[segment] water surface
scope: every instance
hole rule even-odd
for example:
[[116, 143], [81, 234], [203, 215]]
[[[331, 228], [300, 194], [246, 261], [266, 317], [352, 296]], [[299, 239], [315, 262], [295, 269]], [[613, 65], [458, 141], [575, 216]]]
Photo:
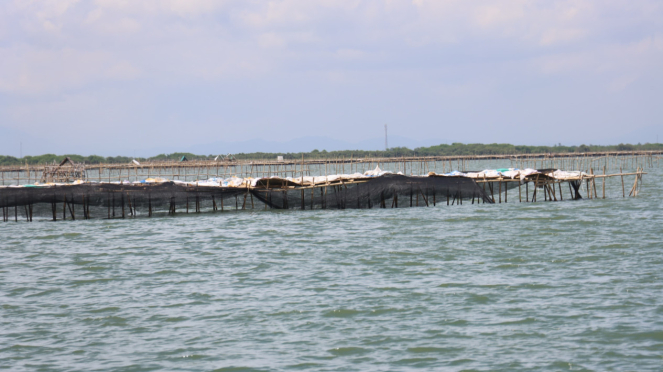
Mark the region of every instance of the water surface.
[[0, 222], [0, 366], [15, 371], [148, 371], [152, 370], [285, 371], [384, 371], [439, 370], [660, 371], [663, 365], [663, 234], [661, 169], [652, 169], [638, 198], [622, 198], [619, 180], [610, 181], [607, 199], [577, 201], [446, 206], [392, 210], [244, 211], [119, 220]]

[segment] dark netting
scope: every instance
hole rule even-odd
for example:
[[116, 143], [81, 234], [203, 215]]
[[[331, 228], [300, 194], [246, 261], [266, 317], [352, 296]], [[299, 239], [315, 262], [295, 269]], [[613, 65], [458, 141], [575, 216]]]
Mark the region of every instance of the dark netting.
[[47, 216], [56, 219], [64, 218], [79, 219], [98, 217], [124, 217], [140, 215], [150, 216], [154, 213], [165, 212], [171, 214], [183, 212], [197, 212], [209, 210], [237, 209], [247, 206], [248, 189], [223, 187], [199, 187], [168, 182], [156, 184], [125, 185], [119, 184], [88, 184], [46, 187], [34, 187], [6, 188], [0, 189], [0, 204], [4, 220], [22, 217], [30, 220], [32, 216]]
[[434, 206], [441, 203], [448, 204], [461, 204], [463, 200], [475, 202], [494, 203], [489, 195], [472, 179], [461, 177], [411, 177], [400, 175], [384, 175], [361, 183], [344, 184], [340, 183], [326, 186], [317, 186], [313, 188], [268, 188], [256, 188], [251, 191], [257, 198], [272, 208], [281, 209], [330, 209], [397, 208], [424, 206]]
[[265, 208], [267, 206], [278, 209], [336, 209], [359, 208], [397, 208], [423, 206], [434, 206], [438, 204], [461, 204], [465, 201], [493, 203], [491, 196], [472, 179], [461, 177], [411, 177], [400, 175], [385, 175], [348, 184], [340, 183], [310, 187], [298, 187], [290, 184], [274, 182], [278, 187], [259, 187], [251, 189], [230, 187], [207, 187], [179, 184], [171, 182], [155, 184], [111, 184], [107, 183], [41, 187], [13, 187], [0, 189], [0, 204], [4, 221], [11, 219], [23, 219], [32, 220], [33, 215], [53, 219], [121, 218], [136, 216], [151, 216], [155, 213], [190, 213], [206, 211]]

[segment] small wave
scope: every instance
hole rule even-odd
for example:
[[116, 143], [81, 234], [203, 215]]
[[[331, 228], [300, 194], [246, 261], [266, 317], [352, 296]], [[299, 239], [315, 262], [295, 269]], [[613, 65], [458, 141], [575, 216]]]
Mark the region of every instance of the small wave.
[[101, 326], [107, 327], [112, 326], [125, 326], [127, 323], [127, 319], [117, 316], [106, 316], [108, 317], [86, 318], [83, 321], [95, 323], [101, 322]]
[[439, 284], [438, 287], [462, 287], [468, 285], [465, 283], [441, 283], [443, 284]]
[[57, 239], [63, 236], [62, 234], [57, 234], [59, 235], [51, 235], [37, 236], [33, 237], [33, 239], [40, 240], [50, 240]]
[[103, 271], [108, 269], [107, 267], [101, 266], [87, 266], [77, 269], [80, 270], [94, 272]]
[[167, 317], [163, 318], [159, 317], [161, 321], [165, 322], [174, 323], [182, 322], [188, 320], [189, 320], [189, 318], [184, 316], [179, 316], [175, 317]]
[[600, 256], [592, 255], [590, 256], [585, 256], [574, 258], [573, 261], [578, 262], [592, 262], [601, 260], [603, 258]]
[[104, 308], [92, 310], [88, 311], [91, 313], [100, 313], [112, 311], [117, 311], [121, 309], [118, 307], [106, 307]]
[[171, 270], [167, 269], [165, 270], [161, 270], [156, 272], [155, 271], [153, 275], [164, 275], [177, 274], [181, 274], [180, 272], [176, 270]]
[[460, 319], [457, 320], [449, 321], [445, 324], [450, 325], [459, 326], [463, 326], [468, 324], [468, 321]]
[[321, 365], [323, 364], [307, 362], [309, 363], [301, 363], [287, 366], [286, 368], [289, 369], [296, 369], [294, 370], [303, 369], [318, 369], [324, 365]]
[[425, 266], [428, 265], [424, 262], [413, 261], [410, 261], [399, 264], [402, 266]]
[[429, 357], [426, 357], [422, 358], [409, 358], [401, 359], [395, 362], [396, 365], [411, 365], [424, 364], [427, 362], [434, 362], [438, 360], [437, 358]]
[[455, 366], [472, 362], [474, 362], [474, 360], [470, 359], [457, 359], [450, 362], [450, 365]]
[[250, 367], [236, 366], [231, 366], [227, 367], [223, 367], [218, 369], [215, 369], [211, 372], [257, 372], [268, 371], [263, 369], [258, 369]]
[[658, 330], [660, 331], [655, 331], [636, 333], [629, 335], [629, 337], [635, 340], [648, 340], [663, 341], [663, 331]]
[[369, 315], [373, 316], [377, 316], [385, 314], [401, 312], [405, 311], [405, 310], [397, 308], [384, 308], [380, 309], [370, 310]]
[[74, 261], [74, 263], [75, 265], [82, 266], [94, 263], [96, 261], [88, 260], [78, 260]]
[[97, 279], [86, 279], [74, 280], [70, 283], [75, 286], [98, 283], [104, 283], [109, 282], [114, 280], [116, 279], [106, 278], [99, 278]]
[[501, 325], [507, 325], [524, 324], [528, 324], [535, 323], [536, 321], [536, 319], [531, 317], [529, 317], [525, 318], [516, 320], [506, 321], [498, 323], [496, 324]]
[[555, 287], [550, 285], [544, 284], [529, 283], [525, 283], [523, 284], [518, 286], [519, 288], [536, 289], [552, 289], [557, 287]]
[[342, 317], [340, 318], [354, 316], [361, 313], [360, 311], [351, 309], [337, 309], [330, 311], [326, 312], [323, 316], [328, 317]]
[[270, 316], [275, 316], [292, 315], [298, 315], [303, 313], [302, 311], [298, 310], [291, 310], [289, 311], [282, 311], [274, 313], [268, 314]]
[[363, 354], [368, 352], [369, 350], [363, 348], [357, 347], [343, 347], [339, 348], [336, 348], [328, 350], [331, 354], [338, 356], [354, 355], [358, 355]]
[[408, 348], [407, 350], [408, 352], [417, 354], [422, 353], [432, 353], [443, 354], [451, 352], [455, 352], [463, 350], [462, 348], [446, 347], [414, 347], [412, 348]]
[[473, 294], [469, 294], [467, 301], [470, 303], [474, 303], [483, 304], [488, 303], [490, 299], [488, 296], [482, 295]]
[[54, 289], [50, 289], [46, 290], [36, 293], [24, 296], [27, 298], [30, 297], [38, 297], [48, 295], [54, 293], [61, 292], [61, 289], [59, 288], [52, 288]]

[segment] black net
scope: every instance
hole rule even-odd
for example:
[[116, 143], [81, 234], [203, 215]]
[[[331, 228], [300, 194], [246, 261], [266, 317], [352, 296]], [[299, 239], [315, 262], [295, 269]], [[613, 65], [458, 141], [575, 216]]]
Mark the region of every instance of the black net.
[[256, 188], [251, 191], [257, 198], [272, 208], [281, 209], [352, 209], [375, 208], [398, 208], [422, 206], [434, 206], [441, 203], [448, 204], [462, 204], [463, 200], [475, 202], [492, 203], [490, 196], [472, 179], [461, 177], [411, 177], [400, 175], [385, 175], [359, 183], [323, 185], [310, 188]]
[[287, 209], [399, 208], [447, 204], [462, 204], [463, 200], [472, 202], [493, 203], [491, 196], [472, 179], [461, 177], [411, 177], [400, 175], [384, 175], [379, 177], [347, 183], [338, 182], [334, 184], [300, 187], [294, 184], [274, 181], [271, 188], [261, 184], [255, 188], [197, 186], [170, 182], [154, 184], [120, 184], [100, 183], [43, 187], [12, 187], [0, 189], [0, 204], [4, 221], [20, 218], [30, 220], [35, 216], [59, 219], [118, 218], [137, 216], [151, 216], [155, 213], [191, 213], [205, 211], [266, 208]]
[[240, 203], [246, 202], [247, 189], [224, 187], [198, 187], [167, 182], [156, 184], [87, 184], [45, 187], [16, 187], [0, 189], [0, 205], [5, 220], [16, 218], [20, 215], [30, 220], [32, 216], [48, 216], [57, 219], [63, 218], [82, 219], [97, 217], [121, 217], [141, 215], [150, 215], [154, 213], [165, 212], [172, 214], [180, 212], [199, 212], [205, 210], [222, 210], [226, 208], [241, 208]]

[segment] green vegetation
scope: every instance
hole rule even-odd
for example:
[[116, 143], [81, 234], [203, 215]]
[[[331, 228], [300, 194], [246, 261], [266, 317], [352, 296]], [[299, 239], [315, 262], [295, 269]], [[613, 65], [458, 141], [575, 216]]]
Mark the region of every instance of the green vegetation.
[[[574, 152], [578, 153], [608, 151], [649, 151], [654, 150], [663, 151], [663, 144], [653, 144], [649, 143], [633, 145], [629, 144], [610, 145], [606, 146], [594, 145], [564, 146], [560, 144], [553, 146], [531, 146], [504, 144], [470, 144], [454, 143], [450, 145], [444, 144], [428, 147], [420, 147], [413, 150], [403, 147], [390, 148], [386, 151], [347, 150], [339, 151], [314, 150], [310, 152], [298, 153], [264, 153], [260, 152], [233, 154], [234, 159], [274, 159], [278, 156], [282, 156], [286, 159], [307, 159], [352, 157], [356, 158], [371, 157], [434, 156], [475, 155], [516, 154]], [[83, 162], [88, 164], [109, 163], [129, 163], [134, 158], [125, 156], [105, 157], [94, 155], [89, 156], [45, 154], [38, 156], [26, 156], [22, 158], [0, 155], [0, 165], [39, 164], [45, 164], [58, 163], [67, 156], [76, 162]], [[136, 158], [139, 162], [146, 161], [179, 161], [183, 156], [190, 160], [213, 159], [218, 155], [197, 155], [190, 153], [173, 153], [171, 154], [162, 154], [148, 158]]]
[[22, 158], [18, 158], [10, 156], [4, 156], [0, 155], [0, 165], [9, 165], [28, 164], [32, 165], [39, 164], [46, 164], [59, 163], [66, 157], [70, 157], [75, 162], [83, 162], [88, 164], [109, 163], [123, 163], [130, 162], [134, 158], [121, 156], [113, 157], [105, 157], [94, 155], [88, 156], [84, 156], [72, 154], [59, 155], [51, 154], [43, 154], [45, 155], [33, 156], [25, 156]]

